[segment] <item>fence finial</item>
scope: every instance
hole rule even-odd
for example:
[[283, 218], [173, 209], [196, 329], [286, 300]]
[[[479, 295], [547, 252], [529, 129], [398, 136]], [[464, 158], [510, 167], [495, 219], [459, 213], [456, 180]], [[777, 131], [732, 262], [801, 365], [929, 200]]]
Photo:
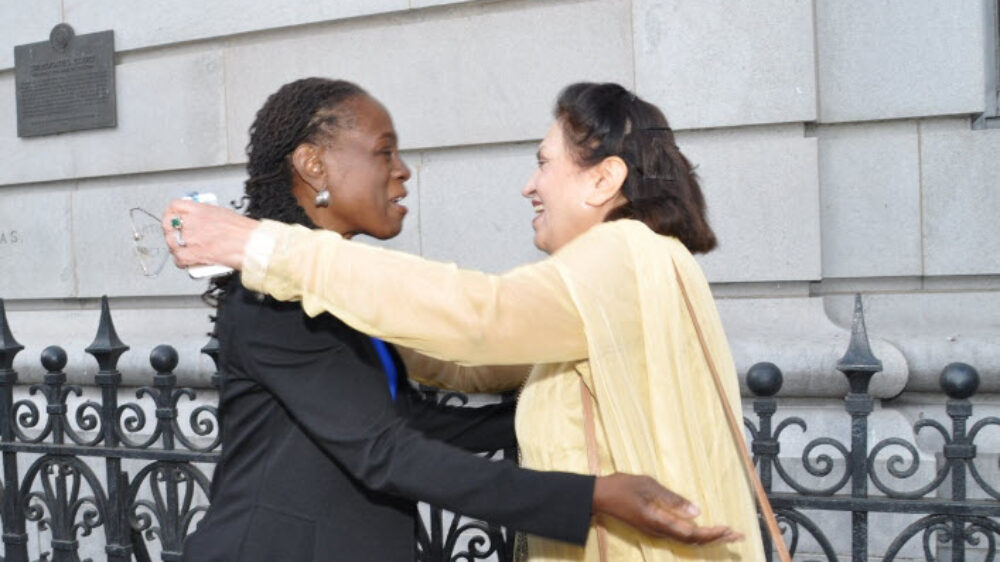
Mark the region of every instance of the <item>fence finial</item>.
[[939, 378], [939, 384], [942, 389], [951, 399], [960, 400], [967, 399], [976, 393], [980, 384], [980, 376], [977, 370], [973, 367], [965, 363], [958, 362], [954, 362], [947, 365], [942, 371]]
[[19, 352], [24, 349], [24, 346], [18, 343], [13, 336], [6, 316], [4, 303], [3, 299], [0, 299], [0, 369], [5, 370], [11, 370], [15, 356]]
[[769, 362], [758, 362], [749, 368], [746, 377], [747, 386], [755, 396], [762, 397], [767, 397], [774, 396], [780, 389], [783, 383], [783, 375], [779, 367], [773, 363]]
[[838, 362], [836, 368], [847, 376], [852, 393], [866, 393], [870, 379], [876, 373], [881, 371], [883, 367], [882, 362], [872, 354], [865, 324], [861, 294], [856, 294], [850, 341], [849, 346], [843, 357]]
[[94, 340], [85, 350], [96, 359], [102, 372], [114, 371], [119, 357], [130, 348], [120, 340], [116, 332], [111, 316], [108, 302], [108, 298], [105, 294], [101, 299], [101, 315], [98, 330]]
[[870, 346], [865, 323], [862, 299], [860, 294], [855, 295], [854, 315], [852, 323], [850, 344], [844, 355], [837, 363], [837, 369], [843, 372], [848, 371], [863, 371], [875, 373], [882, 370], [882, 362], [872, 354]]

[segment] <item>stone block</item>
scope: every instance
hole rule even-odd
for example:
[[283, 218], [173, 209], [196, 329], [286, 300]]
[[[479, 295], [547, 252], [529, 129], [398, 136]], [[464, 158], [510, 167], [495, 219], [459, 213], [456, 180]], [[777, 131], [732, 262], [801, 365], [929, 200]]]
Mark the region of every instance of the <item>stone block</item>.
[[820, 235], [816, 140], [803, 137], [802, 126], [781, 126], [685, 132], [678, 135], [678, 145], [695, 166], [708, 204], [709, 218], [719, 240], [719, 249], [698, 258], [711, 282], [741, 282], [814, 280], [820, 278]]
[[922, 267], [921, 243], [920, 156], [916, 122], [907, 121], [841, 126], [818, 127], [821, 208], [823, 277], [867, 277], [920, 275]]
[[456, 263], [462, 267], [493, 272], [502, 272], [518, 265], [543, 258], [544, 254], [533, 246], [532, 209], [529, 201], [521, 196], [520, 191], [533, 170], [536, 143], [519, 143], [486, 147], [425, 151], [420, 165], [421, 205], [421, 237], [423, 253], [428, 258]]
[[[207, 280], [192, 280], [184, 271], [176, 268], [168, 257], [161, 273], [154, 277], [144, 276], [133, 241], [129, 209], [140, 206], [158, 218], [169, 201], [190, 191], [215, 192], [221, 205], [227, 206], [242, 195], [245, 172], [241, 167], [232, 167], [125, 177], [101, 178], [82, 181], [73, 196], [73, 243], [78, 282], [76, 296], [84, 298], [97, 297], [105, 294], [118, 297], [133, 296], [199, 295], [207, 288]], [[140, 212], [136, 212], [137, 224], [149, 245], [145, 246], [166, 257], [167, 251], [159, 224]]]
[[[223, 70], [221, 51], [210, 50], [139, 58], [117, 66], [117, 83], [118, 123], [117, 128], [75, 132], [60, 135], [20, 139], [12, 133], [16, 130], [15, 111], [0, 112], [0, 131], [11, 131], [9, 135], [0, 135], [0, 153], [19, 165], [0, 168], [0, 185], [198, 167], [225, 164], [226, 153]], [[14, 80], [12, 75], [0, 77], [0, 101], [12, 109], [15, 105]]]
[[816, 21], [819, 103], [819, 122], [877, 120], [918, 116], [978, 113], [984, 110], [984, 3], [980, 0], [960, 0], [944, 3], [933, 0], [918, 0], [907, 2], [870, 2], [862, 0], [822, 0], [816, 3]]
[[633, 3], [633, 25], [637, 93], [665, 111], [674, 128], [683, 129], [814, 120], [817, 112], [814, 61], [813, 12], [812, 3], [804, 0], [770, 0], [747, 3], [734, 0], [714, 0], [710, 2], [687, 2], [680, 0], [638, 0]]
[[971, 131], [967, 119], [946, 119], [920, 122], [924, 225], [923, 237], [925, 274], [930, 275], [972, 275], [1000, 273], [1000, 201], [1000, 130]]
[[[290, 80], [313, 75], [350, 79], [363, 86], [390, 108], [403, 146], [409, 149], [542, 138], [548, 125], [557, 92], [569, 83], [581, 80], [617, 81], [632, 88], [632, 61], [628, 3], [591, 0], [571, 3], [524, 3], [513, 9], [506, 2], [464, 6], [397, 17], [392, 25], [372, 20], [337, 23], [231, 42], [226, 54], [227, 92], [239, 92], [228, 108], [230, 162], [243, 161], [242, 142], [255, 113], [268, 95]], [[307, 52], [324, 56], [302, 56]]]
[[71, 184], [52, 184], [44, 186], [20, 186], [0, 188], [0, 261], [3, 265], [3, 273], [0, 277], [0, 298], [11, 299], [43, 298], [68, 296], [74, 293], [76, 285], [71, 232]]
[[62, 16], [62, 2], [58, 0], [8, 0], [0, 4], [0, 71], [14, 68], [14, 47], [18, 45], [47, 41], [52, 28], [63, 21]]
[[65, 0], [65, 20], [75, 27], [79, 33], [114, 29], [117, 50], [125, 51], [149, 47], [315, 23], [408, 9], [407, 0], [341, 0], [334, 2], [315, 2], [307, 0], [293, 0], [277, 3], [260, 0], [249, 1], [229, 0], [202, 2], [195, 0], [180, 0], [162, 3], [152, 3], [137, 9], [133, 4], [119, 0]]

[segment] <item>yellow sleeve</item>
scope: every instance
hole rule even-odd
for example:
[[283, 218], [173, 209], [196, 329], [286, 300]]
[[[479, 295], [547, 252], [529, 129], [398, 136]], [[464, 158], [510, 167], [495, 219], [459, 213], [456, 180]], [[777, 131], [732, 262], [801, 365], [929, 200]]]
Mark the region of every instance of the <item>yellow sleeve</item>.
[[428, 386], [469, 393], [499, 393], [520, 388], [530, 373], [532, 365], [499, 365], [465, 366], [450, 362], [436, 359], [404, 347], [396, 347], [406, 367], [409, 378]]
[[254, 232], [247, 247], [243, 267], [243, 284], [249, 289], [270, 294], [280, 300], [301, 300], [304, 310], [312, 316], [327, 311], [359, 331], [441, 360], [471, 365], [502, 365], [561, 362], [586, 358], [588, 348], [582, 322], [552, 258], [498, 275], [459, 269], [456, 265], [430, 261], [413, 255], [343, 240], [337, 233], [265, 221]]

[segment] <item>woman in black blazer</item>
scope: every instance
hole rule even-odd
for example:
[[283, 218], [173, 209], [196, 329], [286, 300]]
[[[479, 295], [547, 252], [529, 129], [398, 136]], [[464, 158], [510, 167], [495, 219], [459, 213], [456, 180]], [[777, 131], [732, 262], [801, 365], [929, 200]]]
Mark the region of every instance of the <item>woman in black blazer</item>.
[[[701, 529], [690, 524], [691, 505], [646, 477], [619, 474], [598, 478], [579, 474], [535, 472], [475, 456], [458, 449], [495, 450], [512, 444], [510, 409], [506, 404], [470, 410], [442, 408], [421, 398], [408, 384], [404, 365], [392, 347], [357, 332], [327, 313], [310, 319], [296, 303], [281, 303], [245, 290], [235, 276], [215, 282], [219, 311], [216, 328], [221, 347], [223, 450], [213, 478], [211, 507], [185, 546], [185, 561], [412, 561], [415, 557], [416, 500], [520, 530], [580, 544], [585, 541], [592, 512], [620, 517], [651, 534], [665, 534], [698, 543], [724, 536], [725, 528]], [[394, 128], [386, 110], [359, 87], [348, 82], [311, 78], [288, 83], [267, 99], [250, 130], [246, 185], [247, 215], [335, 230], [347, 237], [359, 233], [387, 239], [399, 233], [407, 209], [400, 204], [410, 172], [399, 156]]]

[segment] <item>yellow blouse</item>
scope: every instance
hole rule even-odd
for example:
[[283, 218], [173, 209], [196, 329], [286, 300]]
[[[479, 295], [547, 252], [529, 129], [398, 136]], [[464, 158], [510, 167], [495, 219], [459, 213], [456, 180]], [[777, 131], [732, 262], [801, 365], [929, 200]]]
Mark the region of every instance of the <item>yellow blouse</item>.
[[[726, 388], [728, 403], [739, 414], [740, 400], [735, 369], [710, 290], [695, 260], [676, 239], [657, 235], [640, 222], [625, 220], [597, 225], [547, 259], [497, 275], [484, 274], [398, 252], [345, 241], [337, 234], [265, 221], [250, 239], [243, 268], [243, 284], [283, 300], [300, 300], [307, 314], [329, 311], [354, 328], [437, 359], [466, 365], [535, 364], [520, 396], [515, 423], [524, 467], [589, 473], [579, 385], [581, 378], [594, 396], [600, 471], [647, 474], [696, 503], [703, 510], [698, 523], [728, 525], [747, 536], [741, 543], [696, 547], [646, 537], [615, 520], [604, 520], [609, 536], [609, 558], [614, 561], [763, 560], [763, 551], [753, 499], [700, 346], [678, 288], [674, 264], [680, 272]], [[517, 387], [524, 371], [513, 367], [497, 374], [487, 370], [450, 369], [439, 373], [422, 371], [418, 362], [407, 362], [415, 377], [464, 391], [489, 391]], [[594, 527], [585, 548], [529, 536], [529, 557], [533, 562], [599, 560]]]

